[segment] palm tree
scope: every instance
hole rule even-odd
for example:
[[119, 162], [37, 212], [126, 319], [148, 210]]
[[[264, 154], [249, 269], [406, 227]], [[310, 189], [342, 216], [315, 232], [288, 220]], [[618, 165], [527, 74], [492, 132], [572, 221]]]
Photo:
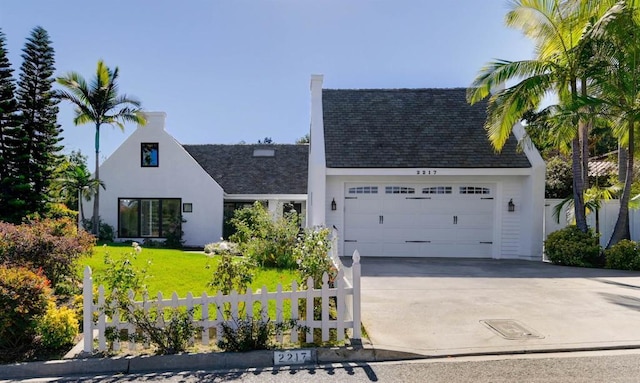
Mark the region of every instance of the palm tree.
[[[573, 193], [576, 226], [583, 232], [587, 231], [584, 191], [588, 186], [587, 167], [588, 151], [589, 111], [578, 101], [587, 94], [588, 73], [585, 69], [588, 65], [586, 51], [590, 48], [588, 35], [584, 33], [586, 27], [595, 19], [600, 23], [599, 15], [591, 7], [582, 6], [585, 1], [535, 0], [512, 0], [505, 19], [507, 26], [519, 29], [535, 42], [536, 58], [531, 60], [515, 61], [500, 60], [487, 64], [479, 73], [468, 92], [468, 101], [473, 104], [489, 96], [488, 116], [485, 126], [490, 140], [496, 150], [500, 150], [508, 139], [515, 124], [520, 121], [527, 111], [538, 109], [543, 98], [550, 93], [558, 96], [558, 104], [547, 108], [552, 116], [549, 121], [558, 144], [570, 142], [572, 154]], [[516, 81], [515, 85], [501, 90], [492, 95], [492, 91], [509, 81]]]
[[[94, 177], [96, 181], [100, 183], [99, 172], [100, 128], [103, 124], [115, 125], [124, 131], [123, 122], [131, 122], [144, 125], [146, 121], [140, 109], [141, 104], [138, 100], [122, 95], [118, 95], [118, 88], [117, 81], [119, 73], [118, 66], [113, 70], [109, 69], [101, 59], [97, 65], [96, 76], [89, 85], [79, 73], [71, 72], [56, 80], [67, 89], [58, 93], [60, 98], [70, 101], [75, 107], [74, 125], [78, 125], [92, 122], [95, 126], [95, 168]], [[97, 187], [93, 204], [92, 228], [94, 234], [99, 234], [99, 187]]]
[[620, 198], [620, 208], [615, 227], [607, 246], [610, 247], [623, 239], [630, 239], [629, 218], [629, 206], [634, 178], [635, 130], [640, 120], [640, 106], [637, 102], [640, 98], [640, 6], [637, 1], [620, 2], [618, 10], [610, 22], [594, 29], [592, 34], [597, 37], [594, 42], [594, 59], [600, 63], [600, 70], [595, 73], [591, 87], [595, 90], [596, 97], [584, 100], [584, 102], [592, 105], [611, 122], [613, 132], [621, 144], [619, 150], [620, 161], [625, 161], [620, 168], [620, 181], [624, 184]]
[[85, 166], [74, 166], [67, 169], [63, 178], [60, 182], [61, 188], [67, 193], [74, 193], [78, 198], [78, 207], [80, 214], [81, 222], [85, 222], [85, 218], [82, 200], [89, 201], [98, 193], [100, 187], [106, 191], [105, 182], [91, 177], [91, 174]]

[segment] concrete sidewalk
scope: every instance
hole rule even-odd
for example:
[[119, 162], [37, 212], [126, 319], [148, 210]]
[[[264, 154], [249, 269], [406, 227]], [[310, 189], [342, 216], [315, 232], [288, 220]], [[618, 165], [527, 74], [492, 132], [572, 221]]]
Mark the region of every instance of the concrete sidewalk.
[[618, 348], [640, 348], [640, 273], [608, 270], [565, 267], [545, 263], [521, 261], [457, 259], [363, 258], [362, 263], [362, 319], [374, 348], [432, 357], [452, 355], [516, 353], [543, 351], [603, 349]]

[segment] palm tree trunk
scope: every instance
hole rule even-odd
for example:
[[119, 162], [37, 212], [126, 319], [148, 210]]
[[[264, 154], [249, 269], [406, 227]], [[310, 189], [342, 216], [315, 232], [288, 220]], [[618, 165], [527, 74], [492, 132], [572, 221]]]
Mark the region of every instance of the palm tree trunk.
[[[587, 190], [590, 186], [589, 177], [589, 147], [588, 143], [589, 135], [589, 131], [591, 127], [591, 121], [587, 119], [579, 121], [579, 132], [581, 143], [582, 174], [583, 182], [583, 190]], [[588, 96], [586, 79], [582, 78], [581, 81], [581, 92], [583, 97], [585, 98]]]
[[618, 216], [614, 230], [607, 246], [609, 248], [624, 239], [630, 239], [629, 214], [629, 204], [631, 193], [631, 188], [634, 176], [633, 174], [634, 156], [634, 135], [635, 125], [634, 121], [629, 121], [628, 146], [628, 157], [627, 162], [624, 187], [620, 201], [620, 207]]
[[573, 183], [574, 213], [578, 229], [586, 233], [588, 229], [586, 221], [586, 215], [584, 201], [584, 184], [582, 178], [582, 166], [580, 152], [580, 140], [577, 135], [572, 141], [572, 163]]
[[628, 153], [625, 147], [619, 142], [618, 145], [618, 183], [624, 183], [626, 179], [627, 166], [628, 158]]
[[[99, 202], [100, 188], [98, 187], [94, 196], [93, 205], [92, 228], [93, 233], [97, 238], [99, 235]], [[100, 122], [96, 122], [95, 141], [95, 167], [94, 178], [99, 181], [99, 142], [100, 126]]]

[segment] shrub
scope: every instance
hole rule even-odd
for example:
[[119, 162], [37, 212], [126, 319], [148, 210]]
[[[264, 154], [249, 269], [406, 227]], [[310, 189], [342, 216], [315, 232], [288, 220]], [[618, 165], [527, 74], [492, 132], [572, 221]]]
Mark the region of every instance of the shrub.
[[337, 271], [329, 255], [331, 244], [329, 237], [330, 230], [326, 228], [317, 228], [315, 229], [306, 229], [299, 238], [294, 251], [298, 268], [298, 272], [301, 286], [306, 286], [306, 282], [309, 276], [313, 278], [315, 288], [322, 288], [322, 277], [325, 272], [329, 275], [329, 283], [333, 285]]
[[46, 313], [38, 320], [37, 331], [41, 337], [42, 345], [47, 348], [54, 349], [59, 349], [71, 345], [78, 334], [78, 320], [74, 311], [66, 307], [57, 308], [54, 302], [49, 302]]
[[545, 251], [546, 255], [550, 261], [556, 264], [569, 266], [592, 267], [599, 267], [603, 265], [603, 259], [598, 241], [598, 237], [591, 231], [584, 233], [579, 230], [575, 225], [572, 225], [552, 233], [547, 238], [545, 242]]
[[276, 335], [288, 330], [295, 328], [306, 333], [309, 329], [303, 326], [298, 325], [296, 320], [291, 320], [281, 323], [275, 323], [268, 320], [264, 321], [259, 318], [249, 317], [245, 319], [237, 319], [231, 324], [221, 323], [222, 333], [221, 339], [217, 344], [220, 349], [224, 351], [237, 352], [244, 352], [254, 350], [265, 350], [273, 348]]
[[41, 271], [35, 272], [23, 267], [9, 267], [0, 265], [0, 312], [0, 350], [18, 349], [31, 345], [36, 334], [37, 319], [46, 312], [52, 293], [48, 280]]
[[[98, 234], [98, 240], [106, 242], [113, 242], [115, 235], [115, 228], [112, 226], [102, 221], [102, 219], [98, 216], [98, 225], [99, 229]], [[81, 222], [83, 227], [87, 232], [92, 233], [93, 231], [93, 223], [92, 219], [85, 219]]]
[[297, 213], [293, 212], [286, 213], [283, 217], [273, 219], [268, 211], [259, 201], [250, 207], [236, 210], [231, 222], [236, 227], [236, 232], [229, 239], [239, 244], [240, 251], [253, 259], [259, 265], [267, 267], [292, 268], [296, 267], [293, 251], [296, 243], [299, 230]]
[[91, 254], [95, 240], [91, 235], [82, 230], [78, 231], [75, 222], [69, 219], [44, 219], [31, 221], [20, 225], [14, 225], [0, 222], [0, 263], [12, 265], [27, 266], [35, 270], [41, 269], [54, 286], [63, 283], [69, 284], [76, 276], [75, 270], [77, 261], [80, 257]]
[[180, 215], [171, 217], [168, 223], [167, 227], [165, 227], [165, 239], [162, 243], [164, 247], [176, 249], [181, 249], [183, 246], [185, 241], [183, 239], [184, 232], [181, 225], [187, 221]]
[[235, 257], [229, 254], [223, 254], [218, 265], [211, 282], [209, 282], [209, 286], [217, 291], [219, 291], [224, 295], [228, 295], [232, 290], [236, 290], [240, 294], [246, 292], [247, 287], [252, 283], [254, 275], [253, 270], [256, 266], [251, 261], [243, 257]]
[[626, 270], [640, 270], [640, 249], [637, 242], [626, 240], [622, 240], [608, 249], [606, 249], [604, 253], [605, 257], [605, 264], [606, 268]]
[[174, 308], [162, 310], [157, 305], [153, 305], [148, 311], [141, 308], [133, 308], [129, 301], [128, 310], [124, 311], [124, 316], [127, 321], [134, 324], [136, 331], [123, 337], [112, 329], [108, 333], [110, 342], [116, 339], [140, 342], [149, 343], [157, 347], [157, 354], [174, 354], [186, 351], [192, 338], [203, 329], [195, 325], [192, 318], [193, 310], [183, 311]]

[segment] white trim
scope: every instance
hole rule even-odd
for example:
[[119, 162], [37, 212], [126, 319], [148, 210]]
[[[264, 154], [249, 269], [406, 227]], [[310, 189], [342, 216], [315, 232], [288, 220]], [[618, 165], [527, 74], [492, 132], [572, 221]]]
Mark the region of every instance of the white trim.
[[465, 176], [470, 175], [493, 176], [529, 176], [533, 172], [532, 168], [326, 168], [326, 175], [366, 176], [416, 176], [424, 177], [424, 182], [430, 182], [430, 177], [445, 176]]
[[307, 201], [307, 194], [224, 194], [224, 200], [234, 201], [249, 200], [275, 200], [298, 201]]

